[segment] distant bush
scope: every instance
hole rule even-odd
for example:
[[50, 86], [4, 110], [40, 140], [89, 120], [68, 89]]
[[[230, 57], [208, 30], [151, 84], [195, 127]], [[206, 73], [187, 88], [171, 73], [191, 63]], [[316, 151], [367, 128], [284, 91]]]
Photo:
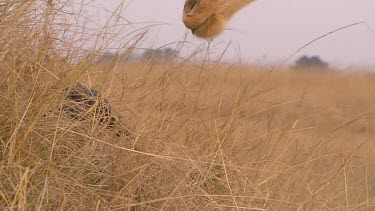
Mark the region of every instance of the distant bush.
[[153, 63], [167, 63], [174, 62], [178, 56], [179, 55], [179, 51], [171, 48], [160, 48], [156, 49], [149, 49], [145, 50], [142, 54], [137, 54], [133, 52], [130, 54], [121, 54], [109, 52], [105, 52], [98, 56], [98, 62], [101, 63], [105, 63], [115, 61], [121, 63], [131, 62], [137, 61], [135, 62], [144, 61], [149, 61]]
[[138, 62], [141, 60], [141, 56], [138, 54], [134, 52], [129, 53], [129, 52], [118, 54], [120, 53], [105, 52], [98, 55], [98, 63], [105, 63], [116, 62], [121, 63]]
[[294, 68], [299, 69], [312, 69], [310, 68], [317, 69], [327, 69], [329, 66], [329, 64], [321, 59], [319, 56], [312, 56], [310, 57], [305, 55], [303, 56], [302, 56], [298, 59], [297, 59], [295, 63]]
[[145, 60], [146, 60], [159, 63], [166, 63], [175, 61], [175, 60], [179, 54], [179, 51], [175, 50], [171, 48], [165, 48], [163, 49], [149, 49], [145, 51], [142, 55], [142, 59]]

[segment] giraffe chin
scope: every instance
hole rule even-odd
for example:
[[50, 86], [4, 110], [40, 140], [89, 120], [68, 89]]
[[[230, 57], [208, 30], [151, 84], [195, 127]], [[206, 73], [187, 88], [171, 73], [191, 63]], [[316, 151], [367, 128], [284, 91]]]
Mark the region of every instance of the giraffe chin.
[[226, 24], [226, 20], [225, 19], [221, 17], [216, 15], [213, 15], [208, 18], [201, 24], [197, 27], [193, 29], [192, 28], [192, 33], [196, 36], [202, 38], [211, 38], [216, 36], [221, 33], [224, 29]]

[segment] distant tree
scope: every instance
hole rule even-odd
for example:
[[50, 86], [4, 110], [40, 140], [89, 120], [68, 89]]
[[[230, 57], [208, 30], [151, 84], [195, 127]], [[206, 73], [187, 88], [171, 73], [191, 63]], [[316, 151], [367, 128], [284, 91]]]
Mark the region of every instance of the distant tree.
[[160, 63], [165, 63], [172, 62], [178, 57], [179, 53], [178, 51], [171, 48], [166, 48], [162, 49], [149, 49], [145, 50], [143, 54], [142, 53], [142, 58], [145, 60]]
[[98, 56], [98, 60], [100, 63], [117, 62], [122, 63], [131, 62], [135, 62], [139, 61], [140, 57], [137, 53], [131, 52], [130, 54], [126, 53], [119, 54], [117, 53], [105, 52]]
[[116, 54], [114, 53], [108, 52], [106, 52], [101, 55], [99, 55], [98, 61], [102, 63], [110, 62], [114, 59], [116, 58]]
[[295, 63], [294, 68], [299, 69], [327, 69], [329, 65], [328, 64], [328, 63], [324, 61], [318, 56], [312, 56], [310, 57], [305, 55], [303, 56], [302, 56], [298, 59], [297, 59]]

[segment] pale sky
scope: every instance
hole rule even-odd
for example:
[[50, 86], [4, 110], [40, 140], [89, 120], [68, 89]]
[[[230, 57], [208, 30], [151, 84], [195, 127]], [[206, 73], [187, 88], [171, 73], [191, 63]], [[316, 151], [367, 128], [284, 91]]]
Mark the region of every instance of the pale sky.
[[[288, 62], [292, 63], [300, 54], [318, 55], [330, 63], [341, 67], [371, 65], [375, 65], [375, 26], [375, 0], [258, 0], [237, 13], [228, 24], [227, 29], [223, 34], [213, 40], [210, 48], [214, 57], [222, 52], [228, 43], [232, 43], [223, 59], [232, 62], [240, 62], [249, 64], [256, 63], [275, 63], [288, 57], [299, 48], [316, 38], [340, 27], [364, 20], [368, 24], [358, 25], [333, 34], [309, 46]], [[150, 25], [161, 24], [151, 28], [146, 40], [142, 43], [142, 47], [155, 48], [168, 44], [184, 40], [185, 34], [189, 34], [187, 41], [191, 43], [185, 45], [184, 51], [189, 52], [193, 51], [196, 47], [206, 43], [206, 41], [192, 36], [182, 23], [181, 17], [184, 0], [134, 0], [124, 1], [125, 7], [121, 13], [122, 17], [133, 23], [134, 28]], [[112, 11], [122, 0], [96, 0], [97, 5]]]

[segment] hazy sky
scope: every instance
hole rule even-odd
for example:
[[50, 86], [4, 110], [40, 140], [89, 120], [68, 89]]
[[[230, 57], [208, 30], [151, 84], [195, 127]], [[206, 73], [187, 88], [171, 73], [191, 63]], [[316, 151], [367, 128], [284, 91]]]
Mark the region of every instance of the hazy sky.
[[[298, 54], [319, 55], [329, 62], [341, 66], [364, 65], [375, 65], [375, 30], [375, 9], [375, 0], [259, 0], [251, 4], [234, 16], [227, 26], [227, 30], [213, 41], [211, 49], [213, 53], [220, 54], [227, 44], [231, 43], [224, 60], [236, 62], [240, 60], [244, 63], [269, 62], [274, 63], [287, 57], [310, 41], [326, 33], [346, 25], [365, 20], [369, 24], [358, 25], [333, 34], [311, 45]], [[191, 51], [206, 41], [193, 37], [187, 30], [182, 23], [181, 16], [184, 0], [134, 0], [125, 2], [125, 8], [122, 13], [123, 17], [134, 23], [157, 24], [161, 25], [152, 27], [147, 39], [143, 42], [143, 46], [156, 48], [166, 44], [184, 40], [185, 34], [189, 33], [187, 40], [191, 43], [185, 46], [184, 51]], [[112, 11], [121, 0], [95, 0], [104, 7]], [[294, 62], [295, 57], [289, 61]]]

